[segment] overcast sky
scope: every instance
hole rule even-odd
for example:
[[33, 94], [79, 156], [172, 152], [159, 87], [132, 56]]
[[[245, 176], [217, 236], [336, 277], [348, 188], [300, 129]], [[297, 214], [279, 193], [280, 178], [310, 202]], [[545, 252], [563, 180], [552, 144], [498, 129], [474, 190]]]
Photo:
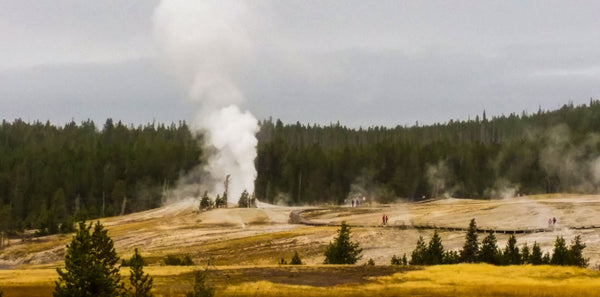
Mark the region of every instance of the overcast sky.
[[[246, 29], [253, 47], [250, 57], [233, 79], [246, 98], [244, 106], [259, 118], [280, 118], [285, 122], [322, 123], [339, 122], [348, 126], [407, 125], [473, 118], [485, 109], [488, 115], [556, 108], [571, 101], [576, 104], [588, 102], [590, 97], [600, 98], [600, 1], [277, 1], [249, 1], [252, 23]], [[186, 102], [186, 93], [167, 73], [159, 58], [154, 32], [153, 13], [158, 1], [0, 0], [0, 118], [50, 121], [61, 125], [72, 119], [78, 122], [90, 118], [101, 124], [108, 116], [128, 123], [167, 122], [192, 119], [198, 107]]]

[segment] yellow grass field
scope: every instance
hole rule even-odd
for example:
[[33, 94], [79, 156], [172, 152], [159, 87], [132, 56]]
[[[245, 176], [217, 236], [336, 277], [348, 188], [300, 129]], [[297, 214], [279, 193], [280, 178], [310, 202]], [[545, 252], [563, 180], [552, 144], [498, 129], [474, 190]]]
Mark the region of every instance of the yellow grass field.
[[[207, 270], [209, 283], [216, 287], [216, 296], [558, 296], [597, 296], [600, 291], [600, 272], [582, 268], [547, 266], [511, 266], [503, 267], [480, 264], [461, 264], [426, 267], [422, 269], [402, 271], [401, 268], [353, 266], [312, 266], [214, 267]], [[6, 296], [51, 296], [56, 273], [52, 268], [31, 268], [8, 271], [0, 271], [0, 284]], [[155, 278], [154, 296], [185, 296], [185, 292], [191, 289], [194, 269], [204, 270], [204, 267], [180, 267], [150, 266], [145, 269]], [[371, 274], [376, 274], [379, 269], [384, 273], [389, 273], [391, 268], [392, 274], [382, 276], [360, 277]], [[129, 274], [127, 269], [122, 269], [122, 275], [125, 279]], [[303, 278], [311, 284], [297, 284]], [[350, 282], [344, 282], [346, 277]], [[401, 270], [394, 273], [394, 269]]]
[[[600, 196], [586, 196], [557, 194], [499, 200], [443, 199], [424, 202], [366, 206], [359, 208], [342, 207], [313, 209], [264, 205], [256, 209], [229, 208], [197, 212], [197, 200], [191, 199], [176, 202], [157, 209], [116, 217], [101, 219], [121, 259], [130, 257], [134, 248], [138, 248], [149, 264], [144, 270], [154, 276], [154, 296], [183, 296], [192, 286], [194, 270], [208, 270], [207, 282], [216, 288], [216, 296], [524, 296], [600, 296], [600, 215]], [[471, 218], [475, 218], [478, 225], [495, 230], [515, 228], [547, 228], [548, 217], [557, 217], [558, 224], [544, 232], [517, 234], [518, 245], [538, 243], [544, 252], [551, 251], [556, 236], [563, 236], [568, 241], [579, 234], [587, 245], [583, 255], [591, 260], [588, 269], [548, 266], [518, 266], [498, 267], [486, 265], [447, 265], [428, 267], [405, 267], [389, 266], [392, 255], [410, 254], [419, 236], [429, 239], [434, 229], [399, 228], [411, 224], [453, 227], [466, 227]], [[0, 288], [5, 296], [51, 296], [57, 276], [56, 268], [64, 265], [65, 247], [72, 235], [53, 235], [31, 239], [12, 238], [9, 245], [0, 250]], [[304, 218], [313, 222], [335, 225], [344, 220], [352, 226], [352, 240], [357, 241], [363, 249], [363, 257], [356, 266], [323, 265], [325, 247], [336, 235], [337, 226], [309, 226], [290, 222], [291, 212], [305, 209]], [[445, 229], [439, 232], [446, 250], [459, 250], [464, 242], [465, 232]], [[164, 265], [163, 258], [170, 254], [191, 256], [197, 266], [177, 267]], [[279, 266], [282, 257], [289, 261], [295, 250], [299, 252], [305, 265], [299, 266]], [[498, 247], [503, 248], [510, 234], [498, 233]], [[390, 225], [382, 226], [379, 221], [383, 212], [390, 217]], [[121, 268], [121, 274], [125, 282], [129, 276], [128, 268]], [[377, 266], [364, 266], [368, 259], [373, 259]]]

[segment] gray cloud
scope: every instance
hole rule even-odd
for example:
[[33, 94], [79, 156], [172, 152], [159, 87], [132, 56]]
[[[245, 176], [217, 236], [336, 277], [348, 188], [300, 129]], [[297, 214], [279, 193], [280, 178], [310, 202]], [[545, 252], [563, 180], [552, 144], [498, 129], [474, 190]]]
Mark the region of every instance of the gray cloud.
[[[486, 110], [488, 115], [556, 108], [569, 101], [581, 103], [600, 96], [600, 21], [597, 15], [600, 5], [597, 1], [376, 1], [253, 1], [254, 22], [246, 28], [255, 46], [250, 63], [236, 74], [236, 81], [247, 98], [246, 107], [260, 118], [271, 116], [290, 122], [316, 122], [325, 124], [336, 121], [353, 126], [410, 124], [472, 118]], [[191, 119], [192, 113], [184, 102], [184, 95], [151, 59], [139, 59], [154, 55], [151, 19], [155, 2], [94, 1], [0, 1], [0, 36], [4, 36], [0, 48], [0, 117], [62, 121], [72, 118], [120, 117], [128, 121]]]

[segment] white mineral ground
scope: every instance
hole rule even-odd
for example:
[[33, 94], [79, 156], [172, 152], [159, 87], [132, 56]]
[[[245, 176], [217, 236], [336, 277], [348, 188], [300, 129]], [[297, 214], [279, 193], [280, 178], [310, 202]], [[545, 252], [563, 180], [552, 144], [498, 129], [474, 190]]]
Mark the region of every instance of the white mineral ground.
[[[594, 268], [600, 266], [600, 195], [579, 195], [555, 194], [496, 200], [445, 199], [416, 203], [402, 203], [354, 208], [345, 207], [305, 213], [307, 219], [316, 222], [337, 224], [343, 220], [354, 226], [352, 236], [364, 248], [362, 262], [372, 258], [376, 264], [389, 264], [392, 255], [410, 254], [420, 234], [428, 241], [434, 229], [400, 229], [393, 226], [417, 224], [444, 227], [467, 227], [471, 218], [475, 218], [479, 228], [502, 230], [548, 228], [548, 218], [557, 217], [557, 223], [552, 231], [523, 234], [516, 234], [519, 248], [527, 241], [530, 249], [534, 242], [538, 242], [543, 251], [551, 251], [556, 236], [564, 236], [567, 242], [579, 234], [587, 245], [583, 255], [590, 258], [590, 267]], [[197, 212], [197, 199], [187, 199], [160, 208], [119, 217], [101, 219], [114, 241], [117, 251], [124, 258], [130, 256], [134, 247], [138, 247], [146, 254], [156, 258], [169, 254], [193, 254], [207, 244], [224, 243], [226, 247], [228, 241], [259, 236], [268, 243], [258, 245], [263, 251], [272, 247], [272, 254], [297, 250], [304, 255], [304, 261], [308, 264], [320, 264], [324, 258], [322, 252], [335, 235], [336, 227], [313, 227], [289, 223], [289, 215], [293, 210], [312, 209], [308, 207], [281, 207], [259, 202], [259, 208], [251, 209], [231, 208]], [[23, 241], [16, 239], [11, 240], [10, 246], [0, 250], [0, 267], [9, 268], [25, 264], [52, 266], [62, 265], [65, 245], [72, 235], [58, 235]], [[460, 250], [464, 241], [465, 231], [440, 231], [445, 249]], [[257, 257], [238, 264], [245, 265], [265, 265], [276, 264], [278, 259]], [[499, 248], [503, 248], [510, 234], [497, 234]], [[381, 216], [385, 213], [389, 218], [388, 226], [381, 226]], [[574, 227], [592, 227], [599, 227], [575, 231]], [[289, 232], [290, 236], [275, 236], [283, 231]], [[225, 249], [222, 253], [235, 253], [238, 251]], [[480, 241], [485, 234], [479, 234]]]

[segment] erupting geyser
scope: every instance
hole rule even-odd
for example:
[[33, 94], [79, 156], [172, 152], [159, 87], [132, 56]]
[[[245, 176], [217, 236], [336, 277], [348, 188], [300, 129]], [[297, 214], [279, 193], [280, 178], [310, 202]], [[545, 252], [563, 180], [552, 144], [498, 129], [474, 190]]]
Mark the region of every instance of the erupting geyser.
[[244, 96], [236, 84], [235, 77], [242, 72], [243, 64], [247, 62], [251, 51], [251, 42], [246, 30], [250, 25], [250, 14], [244, 1], [218, 1], [162, 0], [155, 10], [154, 21], [156, 38], [163, 60], [168, 70], [182, 85], [188, 92], [189, 99], [197, 104], [199, 110], [192, 127], [203, 132], [209, 153], [209, 158], [205, 169], [210, 176], [207, 185], [213, 195], [224, 192], [223, 182], [228, 174], [232, 176], [229, 186], [229, 201], [236, 202], [243, 190], [253, 193], [256, 174], [254, 163], [256, 156], [258, 121], [249, 111], [243, 111], [239, 106], [244, 100]]

